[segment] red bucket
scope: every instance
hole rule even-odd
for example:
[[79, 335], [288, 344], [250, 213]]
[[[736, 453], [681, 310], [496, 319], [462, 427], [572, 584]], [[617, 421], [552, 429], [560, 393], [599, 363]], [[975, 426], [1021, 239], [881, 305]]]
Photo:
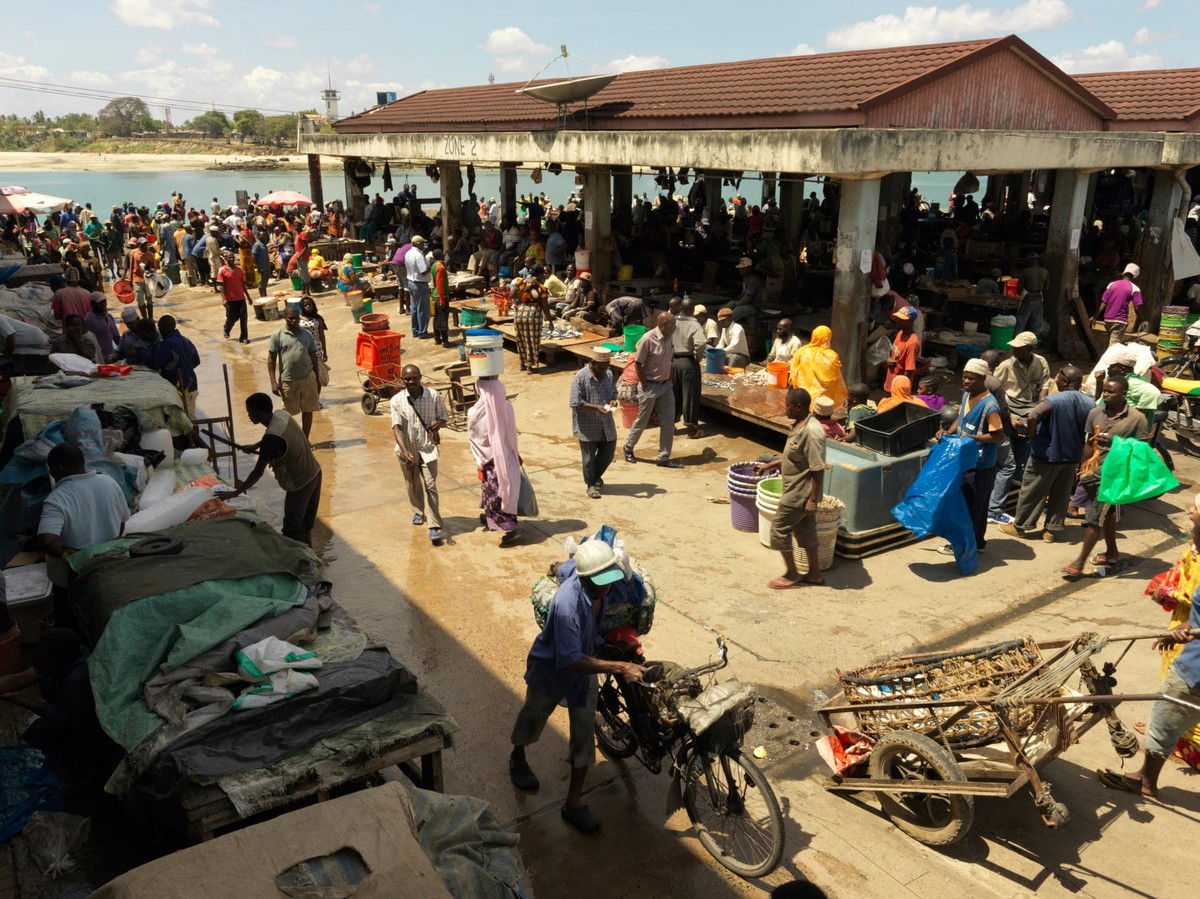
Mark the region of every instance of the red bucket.
[[133, 302], [135, 298], [135, 290], [132, 283], [128, 280], [122, 279], [113, 283], [113, 290], [118, 299], [125, 304], [129, 304]]

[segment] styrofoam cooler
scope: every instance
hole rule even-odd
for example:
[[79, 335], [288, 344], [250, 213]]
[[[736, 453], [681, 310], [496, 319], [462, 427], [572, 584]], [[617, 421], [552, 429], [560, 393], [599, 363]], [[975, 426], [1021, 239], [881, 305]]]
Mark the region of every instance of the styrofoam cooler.
[[52, 586], [45, 562], [5, 570], [4, 574], [7, 592], [6, 603], [10, 617], [17, 622], [21, 632], [20, 639], [23, 644], [36, 643], [41, 636], [40, 620], [53, 612]]

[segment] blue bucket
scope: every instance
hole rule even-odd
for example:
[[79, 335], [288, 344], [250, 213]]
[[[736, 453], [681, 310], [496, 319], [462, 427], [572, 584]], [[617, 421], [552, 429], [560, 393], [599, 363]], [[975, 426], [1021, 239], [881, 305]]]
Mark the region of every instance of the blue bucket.
[[512, 270], [511, 266], [504, 266], [499, 268], [498, 276], [504, 278], [508, 278], [512, 277]]
[[725, 370], [725, 364], [726, 350], [711, 347], [706, 350], [706, 373], [713, 374], [724, 374]]
[[301, 306], [302, 298], [292, 298], [286, 300], [286, 306], [295, 310], [299, 314], [301, 311]]

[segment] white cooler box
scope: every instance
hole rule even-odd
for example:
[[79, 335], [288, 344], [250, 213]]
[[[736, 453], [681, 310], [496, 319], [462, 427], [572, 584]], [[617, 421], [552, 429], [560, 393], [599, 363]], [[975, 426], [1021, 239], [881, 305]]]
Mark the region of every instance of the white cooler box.
[[20, 641], [27, 644], [36, 643], [41, 635], [40, 619], [53, 613], [52, 585], [48, 575], [46, 562], [34, 564], [5, 570], [6, 602], [10, 617], [17, 622], [21, 632]]

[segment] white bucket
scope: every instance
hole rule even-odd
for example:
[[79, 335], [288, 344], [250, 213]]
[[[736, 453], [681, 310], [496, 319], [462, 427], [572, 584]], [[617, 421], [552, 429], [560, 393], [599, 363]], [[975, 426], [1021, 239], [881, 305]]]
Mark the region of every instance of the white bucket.
[[963, 322], [962, 333], [967, 336], [972, 336], [978, 333], [978, 322], [970, 321]]
[[475, 377], [499, 376], [504, 372], [503, 355], [503, 336], [500, 332], [489, 329], [467, 330], [465, 341], [471, 374]]
[[590, 251], [583, 249], [577, 249], [575, 253], [574, 262], [577, 271], [590, 271]]

